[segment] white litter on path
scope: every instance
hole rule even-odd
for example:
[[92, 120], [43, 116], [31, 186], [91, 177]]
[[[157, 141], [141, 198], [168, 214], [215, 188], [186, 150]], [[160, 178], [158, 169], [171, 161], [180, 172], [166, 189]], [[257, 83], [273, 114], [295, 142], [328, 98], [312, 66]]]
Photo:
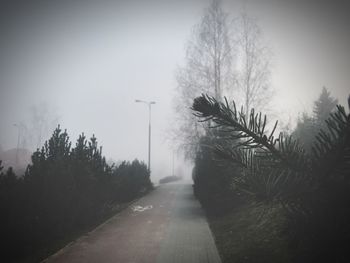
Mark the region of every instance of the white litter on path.
[[146, 210], [152, 209], [153, 207], [152, 205], [148, 205], [143, 207], [138, 205], [134, 206], [133, 206], [130, 208], [134, 211], [132, 212], [142, 212]]

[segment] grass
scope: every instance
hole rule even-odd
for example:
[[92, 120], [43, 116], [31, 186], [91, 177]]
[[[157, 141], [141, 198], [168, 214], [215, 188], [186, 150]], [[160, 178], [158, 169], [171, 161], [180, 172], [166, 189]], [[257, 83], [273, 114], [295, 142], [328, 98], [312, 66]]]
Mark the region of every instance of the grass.
[[219, 216], [215, 216], [208, 214], [209, 223], [215, 239], [216, 244], [220, 254], [223, 263], [240, 262], [250, 263], [280, 262], [287, 263], [291, 262], [287, 241], [283, 233], [285, 222], [283, 214], [280, 208], [273, 207], [269, 209], [265, 206], [252, 203], [246, 203], [238, 206], [228, 213]]

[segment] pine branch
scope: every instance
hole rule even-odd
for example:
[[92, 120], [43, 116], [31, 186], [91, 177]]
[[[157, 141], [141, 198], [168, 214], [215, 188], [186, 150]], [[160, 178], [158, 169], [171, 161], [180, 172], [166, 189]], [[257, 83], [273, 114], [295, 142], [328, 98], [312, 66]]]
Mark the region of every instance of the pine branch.
[[[307, 155], [299, 143], [290, 136], [284, 136], [281, 132], [278, 137], [274, 138], [277, 122], [270, 133], [266, 133], [266, 116], [262, 117], [261, 113], [257, 114], [252, 109], [248, 121], [243, 110], [237, 111], [235, 103], [230, 107], [225, 98], [225, 104], [217, 101], [213, 98], [206, 95], [194, 99], [192, 110], [196, 111], [194, 115], [200, 118], [200, 121], [212, 121], [216, 127], [221, 127], [222, 134], [229, 135], [224, 143], [216, 144], [215, 151], [220, 157], [240, 165], [244, 170], [243, 174], [233, 177], [234, 182], [244, 191], [258, 196], [264, 200], [278, 200], [290, 210], [310, 213], [307, 203], [303, 203], [303, 199], [312, 194], [316, 189], [327, 188], [330, 181], [341, 184], [349, 181], [348, 173], [350, 169], [350, 114], [346, 114], [345, 109], [337, 105], [337, 111], [331, 114], [330, 118], [326, 121], [328, 131], [323, 130], [317, 135], [312, 156]], [[350, 96], [348, 101], [350, 110]]]
[[252, 108], [248, 121], [242, 108], [238, 113], [234, 100], [232, 103], [232, 110], [230, 107], [226, 98], [225, 99], [225, 104], [217, 101], [214, 98], [207, 95], [202, 95], [202, 96], [195, 98], [192, 108], [195, 112], [194, 115], [200, 118], [201, 122], [212, 120], [216, 125], [216, 127], [221, 127], [231, 133], [231, 138], [234, 140], [242, 140], [237, 143], [236, 147], [245, 147], [251, 149], [259, 149], [270, 152], [271, 156], [291, 169], [297, 172], [303, 172], [307, 171], [309, 166], [304, 157], [305, 154], [303, 149], [299, 146], [298, 142], [290, 137], [286, 137], [281, 134], [276, 139], [274, 135], [278, 122], [277, 120], [270, 134], [266, 132], [266, 125], [267, 121], [266, 115], [262, 118], [262, 113], [256, 114]]

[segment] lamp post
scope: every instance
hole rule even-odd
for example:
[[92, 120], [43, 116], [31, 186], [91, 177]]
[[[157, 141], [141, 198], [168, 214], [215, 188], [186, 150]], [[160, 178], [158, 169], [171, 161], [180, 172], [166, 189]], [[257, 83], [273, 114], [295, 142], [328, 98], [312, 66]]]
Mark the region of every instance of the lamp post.
[[13, 124], [18, 130], [17, 142], [16, 155], [16, 165], [18, 165], [18, 156], [19, 150], [20, 134], [20, 125], [17, 124]]
[[157, 102], [151, 101], [135, 100], [136, 103], [144, 103], [148, 105], [149, 111], [149, 123], [148, 146], [148, 167], [149, 173], [151, 173], [150, 164], [151, 160], [151, 105], [156, 103]]
[[175, 176], [174, 169], [174, 154], [175, 150], [173, 150], [172, 159], [172, 176]]

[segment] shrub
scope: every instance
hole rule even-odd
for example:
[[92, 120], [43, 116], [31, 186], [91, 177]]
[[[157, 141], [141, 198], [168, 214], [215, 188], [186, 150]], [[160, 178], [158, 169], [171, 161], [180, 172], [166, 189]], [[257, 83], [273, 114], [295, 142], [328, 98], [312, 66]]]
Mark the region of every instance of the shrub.
[[194, 195], [201, 201], [202, 205], [209, 209], [212, 214], [217, 214], [217, 215], [228, 212], [229, 209], [235, 205], [235, 201], [240, 201], [240, 199], [236, 192], [232, 191], [233, 187], [232, 181], [232, 177], [236, 176], [240, 174], [240, 169], [237, 165], [230, 163], [225, 160], [221, 160], [216, 156], [214, 147], [217, 145], [222, 145], [224, 142], [222, 134], [220, 130], [216, 129], [212, 133], [208, 133], [200, 139], [199, 149], [196, 154], [195, 165], [192, 172], [192, 176], [194, 183]]
[[149, 172], [147, 167], [145, 163], [141, 162], [136, 159], [132, 163], [124, 161], [114, 170], [114, 174], [113, 179], [114, 183], [120, 187], [117, 187], [118, 191], [118, 197], [120, 200], [127, 201], [133, 198], [139, 194], [139, 193], [143, 193], [152, 187], [149, 176]]
[[159, 181], [159, 184], [163, 184], [177, 181], [182, 180], [182, 177], [180, 176], [173, 175], [171, 176], [167, 176], [163, 178], [162, 177]]
[[32, 164], [28, 166], [24, 176], [17, 178], [11, 168], [4, 174], [0, 162], [0, 210], [2, 215], [0, 219], [0, 243], [3, 253], [2, 257], [7, 263], [24, 257], [31, 258], [36, 262], [41, 256], [46, 256], [55, 245], [68, 240], [72, 236], [98, 223], [112, 213], [105, 207], [111, 203], [117, 204], [132, 199], [152, 188], [148, 171], [145, 164], [136, 160], [131, 163], [124, 162], [116, 168], [107, 164], [102, 154], [102, 147], [99, 147], [95, 136], [87, 140], [84, 134], [80, 135], [75, 146], [72, 146], [67, 133], [58, 126], [49, 140], [45, 142], [44, 146], [32, 154]]

